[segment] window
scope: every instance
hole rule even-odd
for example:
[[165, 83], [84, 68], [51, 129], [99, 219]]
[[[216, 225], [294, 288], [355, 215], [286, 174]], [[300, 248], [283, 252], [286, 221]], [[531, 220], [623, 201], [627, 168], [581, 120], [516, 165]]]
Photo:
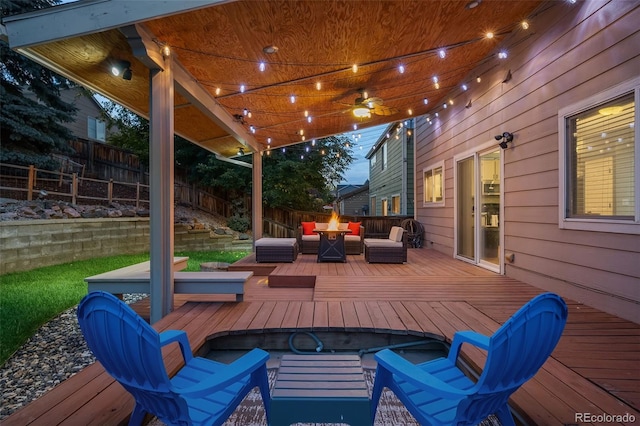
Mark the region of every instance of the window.
[[382, 170], [385, 170], [387, 167], [387, 145], [388, 144], [384, 143], [381, 148], [382, 154]]
[[591, 98], [587, 101], [560, 111], [559, 118], [561, 141], [561, 171], [564, 181], [561, 190], [561, 209], [560, 227], [572, 229], [597, 230], [610, 232], [639, 233], [640, 211], [638, 204], [639, 181], [637, 167], [639, 163], [639, 155], [636, 145], [639, 130], [635, 125], [638, 116], [637, 105], [640, 88], [639, 78]]
[[391, 199], [391, 212], [394, 214], [399, 215], [401, 212], [400, 195], [393, 195]]
[[93, 117], [88, 117], [88, 138], [98, 140], [104, 142], [106, 141], [106, 125], [104, 121], [97, 119]]
[[436, 165], [423, 169], [424, 191], [424, 206], [444, 206], [444, 188], [443, 184], [444, 180], [444, 162], [441, 162]]

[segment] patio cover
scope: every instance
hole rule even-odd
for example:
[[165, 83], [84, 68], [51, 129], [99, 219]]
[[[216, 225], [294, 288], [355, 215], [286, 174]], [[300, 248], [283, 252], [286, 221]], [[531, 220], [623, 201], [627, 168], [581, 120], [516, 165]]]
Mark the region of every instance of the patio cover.
[[[432, 113], [446, 103], [468, 103], [462, 84], [474, 84], [477, 70], [509, 40], [511, 32], [522, 31], [521, 22], [546, 6], [547, 2], [488, 0], [481, 1], [361, 0], [322, 1], [292, 0], [236, 1], [214, 0], [159, 1], [83, 0], [4, 19], [3, 33], [12, 48], [64, 76], [151, 120], [151, 319], [153, 323], [171, 311], [173, 297], [171, 261], [173, 254], [173, 134], [177, 134], [228, 161], [237, 162], [238, 147], [253, 156], [253, 229], [255, 239], [262, 235], [261, 155], [273, 149], [299, 144], [310, 144], [311, 140]], [[364, 94], [382, 106], [369, 117], [356, 119], [351, 112], [356, 100]], [[132, 80], [125, 80], [110, 73], [111, 66], [122, 61], [131, 63]]]

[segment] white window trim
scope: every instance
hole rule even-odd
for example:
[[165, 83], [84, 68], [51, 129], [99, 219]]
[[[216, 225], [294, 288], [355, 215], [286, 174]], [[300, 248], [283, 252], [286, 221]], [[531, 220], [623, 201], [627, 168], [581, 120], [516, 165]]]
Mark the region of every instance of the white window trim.
[[[640, 234], [640, 124], [640, 76], [632, 79], [559, 110], [558, 117], [559, 143], [559, 207], [558, 211], [559, 217], [559, 229], [565, 229], [630, 234]], [[635, 93], [634, 97], [635, 107], [635, 160], [634, 164], [635, 170], [635, 221], [609, 219], [571, 218], [566, 217], [567, 205], [566, 198], [567, 192], [566, 164], [568, 153], [566, 143], [566, 121], [568, 117], [593, 108], [602, 103], [620, 96], [633, 90]]]
[[[446, 198], [445, 193], [445, 163], [443, 159], [442, 161], [432, 164], [428, 166], [423, 169], [422, 178], [423, 191], [422, 195], [423, 199], [423, 207], [444, 207]], [[425, 187], [424, 189], [425, 181], [425, 174], [427, 171], [436, 169], [438, 168], [442, 168], [442, 201], [438, 202], [433, 202], [425, 200]]]
[[[391, 213], [394, 214], [398, 215], [402, 214], [402, 203], [401, 194], [398, 193], [396, 194], [391, 195]], [[393, 204], [394, 198], [397, 198], [398, 200], [399, 210], [398, 212], [394, 212], [393, 209]]]

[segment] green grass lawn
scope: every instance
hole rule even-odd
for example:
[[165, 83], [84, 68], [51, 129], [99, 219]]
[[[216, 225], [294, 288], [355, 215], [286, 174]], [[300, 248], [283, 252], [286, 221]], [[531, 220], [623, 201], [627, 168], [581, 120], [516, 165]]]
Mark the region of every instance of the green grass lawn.
[[[87, 285], [84, 278], [140, 262], [149, 260], [149, 254], [139, 254], [135, 255], [123, 255], [79, 261], [35, 269], [36, 270], [0, 275], [0, 365], [4, 364], [9, 357], [31, 336], [45, 323], [67, 309], [76, 305], [87, 293]], [[189, 256], [187, 271], [198, 271], [200, 263], [216, 261], [232, 263], [246, 256], [248, 252], [176, 252], [175, 256]]]

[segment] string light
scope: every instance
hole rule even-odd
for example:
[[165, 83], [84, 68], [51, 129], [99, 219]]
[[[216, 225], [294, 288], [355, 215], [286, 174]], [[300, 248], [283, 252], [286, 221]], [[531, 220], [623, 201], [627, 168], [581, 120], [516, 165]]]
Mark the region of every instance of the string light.
[[[438, 48], [435, 52], [439, 58], [444, 59], [447, 57], [448, 49], [446, 47]], [[506, 50], [498, 51], [497, 57], [500, 59], [505, 59], [509, 56]], [[522, 29], [526, 30], [530, 28], [530, 23], [524, 20], [519, 23], [519, 25]], [[263, 73], [266, 69], [266, 62], [261, 60], [258, 64], [258, 69]], [[307, 118], [307, 122], [311, 123], [313, 119], [309, 110], [305, 110], [303, 115]], [[432, 77], [435, 89], [440, 89], [440, 83], [437, 76]], [[397, 66], [398, 72], [402, 74], [405, 72], [406, 68], [404, 64], [398, 64]], [[317, 81], [314, 83], [316, 90], [321, 91], [323, 85], [321, 81]], [[495, 33], [490, 31], [485, 34], [486, 39], [491, 39], [495, 38]], [[353, 73], [357, 73], [359, 69], [358, 64], [354, 63], [351, 68]], [[246, 107], [243, 111], [243, 115], [251, 118], [252, 114]], [[463, 83], [459, 86], [463, 91], [467, 91], [469, 88], [467, 83]], [[240, 93], [244, 93], [247, 89], [246, 84], [240, 84]], [[220, 96], [222, 92], [221, 87], [215, 87], [215, 95]], [[290, 97], [290, 101], [292, 104], [296, 103], [296, 95], [292, 94]], [[371, 65], [379, 62], [381, 63], [386, 61], [382, 60], [380, 61], [366, 63], [363, 65]], [[420, 53], [427, 54], [433, 54], [435, 50], [429, 50]], [[426, 97], [422, 99], [424, 105], [428, 105], [429, 101]], [[479, 74], [476, 78], [477, 83], [481, 83], [481, 77]], [[409, 115], [413, 115], [413, 110], [408, 108], [407, 112]], [[449, 100], [448, 105], [454, 105], [453, 100]], [[443, 109], [447, 108], [447, 102], [442, 105]], [[352, 129], [356, 130], [358, 125], [354, 124]], [[255, 133], [255, 128], [250, 126], [251, 131]], [[255, 89], [250, 89], [253, 91], [261, 89], [259, 86]], [[232, 96], [233, 93], [222, 97]], [[271, 143], [270, 137], [267, 143]], [[457, 47], [457, 45], [449, 46], [450, 47]], [[364, 98], [368, 97], [365, 93]], [[165, 48], [162, 48], [163, 54]], [[436, 112], [435, 114], [436, 118], [438, 115]], [[300, 134], [304, 136], [301, 130]], [[168, 55], [168, 46], [166, 46], [167, 50]], [[314, 140], [311, 145], [315, 144]], [[399, 57], [395, 59], [401, 59]]]
[[267, 139], [267, 144], [270, 145], [272, 141], [272, 139], [273, 138], [269, 137]]

